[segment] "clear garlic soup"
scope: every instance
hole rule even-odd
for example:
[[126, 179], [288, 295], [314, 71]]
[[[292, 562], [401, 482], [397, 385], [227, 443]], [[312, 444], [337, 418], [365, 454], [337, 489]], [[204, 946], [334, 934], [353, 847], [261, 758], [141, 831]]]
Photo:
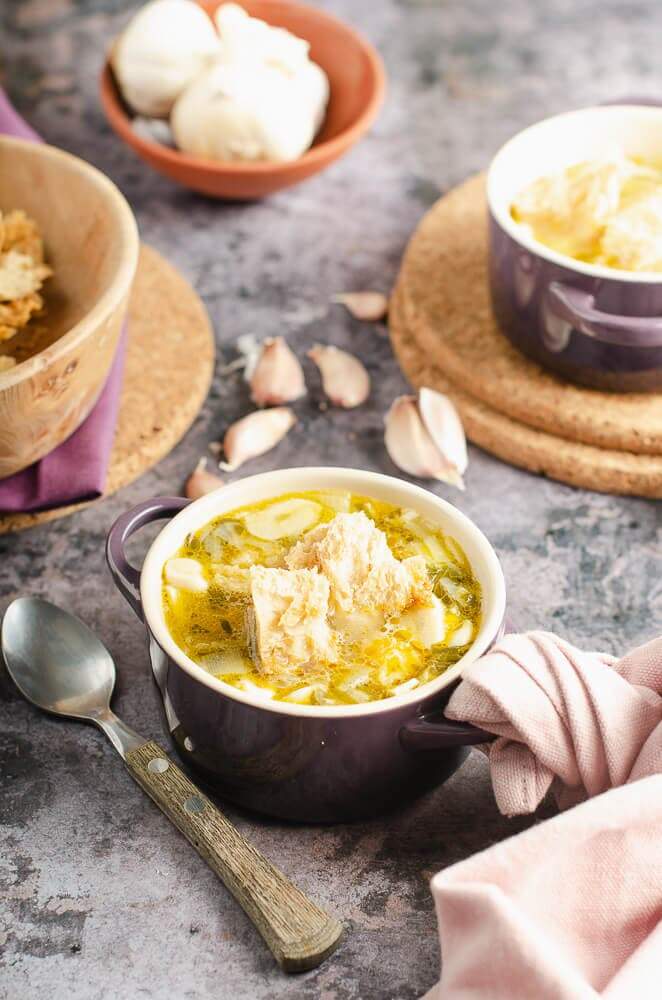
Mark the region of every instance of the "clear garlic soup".
[[414, 511], [344, 491], [292, 493], [236, 509], [211, 521], [188, 538], [163, 569], [163, 599], [167, 625], [176, 643], [195, 662], [216, 677], [254, 696], [312, 705], [351, 705], [402, 695], [439, 676], [462, 657], [476, 637], [481, 617], [481, 590], [463, 550], [455, 540]]

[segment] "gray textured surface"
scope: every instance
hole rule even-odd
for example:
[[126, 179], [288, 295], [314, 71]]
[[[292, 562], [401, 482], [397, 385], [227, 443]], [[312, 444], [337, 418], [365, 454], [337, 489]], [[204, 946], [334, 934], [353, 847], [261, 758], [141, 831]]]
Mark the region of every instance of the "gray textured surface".
[[[514, 130], [547, 113], [628, 93], [659, 94], [659, 60], [650, 40], [660, 32], [662, 11], [652, 0], [622, 5], [619, 0], [413, 2], [330, 0], [322, 5], [359, 25], [384, 54], [390, 78], [389, 101], [372, 134], [352, 155], [312, 182], [258, 205], [231, 208], [190, 195], [152, 173], [110, 134], [97, 104], [96, 82], [103, 51], [131, 6], [124, 0], [5, 0], [0, 7], [4, 82], [18, 107], [47, 139], [96, 163], [120, 185], [136, 210], [143, 237], [178, 265], [205, 298], [225, 357], [238, 334], [287, 334], [300, 352], [319, 338], [350, 346], [367, 360], [376, 386], [371, 402], [358, 414], [321, 414], [314, 402], [300, 406], [301, 422], [283, 445], [249, 471], [312, 462], [347, 464], [391, 471], [381, 440], [382, 413], [403, 384], [385, 338], [326, 304], [332, 292], [369, 285], [389, 289], [408, 233], [437, 194], [481, 167]], [[341, 950], [320, 969], [292, 981], [279, 974], [251, 926], [195, 854], [133, 784], [109, 746], [92, 730], [38, 716], [3, 684], [0, 729], [3, 822], [0, 996], [76, 1000], [120, 997], [265, 1000], [287, 996], [336, 1000], [419, 997], [437, 978], [439, 949], [427, 882], [432, 872], [526, 826], [497, 816], [483, 758], [476, 753], [447, 785], [398, 816], [352, 827], [292, 828], [232, 813], [249, 837], [307, 890], [349, 922], [351, 932]], [[529, 476], [472, 449], [466, 495], [439, 488], [479, 523], [498, 547], [507, 576], [512, 617], [520, 627], [553, 627], [579, 643], [617, 651], [662, 629], [659, 512], [653, 503], [583, 493]], [[103, 536], [117, 514], [141, 498], [177, 490], [209, 440], [248, 407], [240, 377], [217, 378], [204, 411], [184, 442], [154, 470], [110, 500], [75, 517], [0, 541], [0, 612], [16, 593], [40, 593], [75, 611], [97, 630], [114, 654], [121, 674], [116, 709], [145, 736], [162, 736], [140, 627], [112, 588], [102, 560]]]

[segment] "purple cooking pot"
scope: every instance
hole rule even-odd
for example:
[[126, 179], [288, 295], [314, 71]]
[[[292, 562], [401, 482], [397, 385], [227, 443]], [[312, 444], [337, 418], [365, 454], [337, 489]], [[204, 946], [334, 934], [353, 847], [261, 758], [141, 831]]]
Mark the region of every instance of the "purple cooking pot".
[[490, 165], [487, 182], [489, 221], [489, 273], [493, 308], [500, 328], [516, 347], [542, 365], [577, 383], [618, 391], [659, 391], [662, 387], [662, 273], [628, 271], [584, 263], [550, 249], [533, 238], [527, 229], [513, 220], [509, 210], [516, 195], [531, 182], [575, 163], [611, 155], [616, 151], [654, 164], [662, 161], [662, 107], [630, 104], [589, 108], [554, 116], [522, 131], [502, 147]]
[[[330, 822], [369, 816], [408, 801], [452, 775], [466, 755], [465, 747], [492, 738], [484, 731], [445, 719], [442, 711], [464, 667], [490, 648], [502, 630], [505, 607], [505, 583], [498, 559], [487, 539], [465, 515], [428, 491], [395, 478], [350, 469], [310, 468], [266, 473], [235, 482], [191, 503], [181, 498], [158, 498], [140, 504], [116, 520], [107, 539], [107, 560], [116, 585], [147, 628], [153, 670], [162, 698], [167, 724], [181, 758], [210, 786], [225, 798], [256, 811], [289, 820]], [[286, 493], [312, 489], [345, 489], [414, 509], [439, 525], [461, 544], [482, 587], [483, 609], [480, 631], [467, 654], [442, 676], [401, 697], [352, 706], [310, 706], [260, 699], [222, 682], [197, 665], [174, 643], [165, 623], [161, 596], [163, 563], [176, 552], [188, 534], [219, 515], [237, 507]], [[129, 565], [124, 546], [131, 535], [150, 521], [171, 518], [150, 547], [141, 571]]]

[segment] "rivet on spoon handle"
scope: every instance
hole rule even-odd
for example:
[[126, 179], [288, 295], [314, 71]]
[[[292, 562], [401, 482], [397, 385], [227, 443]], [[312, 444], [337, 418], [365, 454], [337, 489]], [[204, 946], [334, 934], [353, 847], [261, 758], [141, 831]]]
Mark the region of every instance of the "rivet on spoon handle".
[[287, 972], [299, 972], [314, 968], [333, 952], [339, 943], [343, 930], [339, 921], [314, 904], [256, 849], [249, 844], [208, 798], [204, 796], [155, 742], [150, 741], [126, 753], [125, 762], [132, 776], [191, 843], [232, 893], [259, 931], [279, 964]]

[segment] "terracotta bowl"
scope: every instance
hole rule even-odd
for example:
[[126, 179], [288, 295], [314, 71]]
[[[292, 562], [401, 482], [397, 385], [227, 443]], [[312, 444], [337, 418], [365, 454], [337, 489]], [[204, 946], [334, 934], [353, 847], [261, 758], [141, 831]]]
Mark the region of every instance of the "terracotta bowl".
[[[323, 11], [287, 0], [241, 0], [241, 5], [248, 13], [276, 26], [284, 27], [309, 42], [311, 58], [321, 66], [329, 77], [331, 94], [325, 121], [310, 150], [294, 161], [283, 163], [227, 163], [194, 157], [140, 137], [131, 127], [131, 116], [118, 91], [110, 66], [106, 62], [101, 79], [101, 100], [108, 121], [119, 136], [156, 170], [188, 188], [219, 198], [241, 200], [260, 198], [301, 181], [320, 171], [346, 153], [365, 133], [376, 117], [385, 93], [385, 74], [380, 57], [371, 45], [352, 28]], [[199, 0], [202, 7], [211, 15], [220, 4], [220, 0]]]
[[49, 453], [73, 433], [89, 413], [101, 391], [114, 356], [137, 263], [139, 240], [136, 224], [128, 204], [113, 183], [95, 168], [70, 154], [41, 143], [0, 136], [0, 210], [22, 209], [39, 224], [45, 243], [47, 260], [55, 275], [44, 284], [43, 292], [47, 312], [10, 340], [0, 344], [1, 353], [14, 356], [20, 363], [0, 375], [0, 479], [18, 472]]

